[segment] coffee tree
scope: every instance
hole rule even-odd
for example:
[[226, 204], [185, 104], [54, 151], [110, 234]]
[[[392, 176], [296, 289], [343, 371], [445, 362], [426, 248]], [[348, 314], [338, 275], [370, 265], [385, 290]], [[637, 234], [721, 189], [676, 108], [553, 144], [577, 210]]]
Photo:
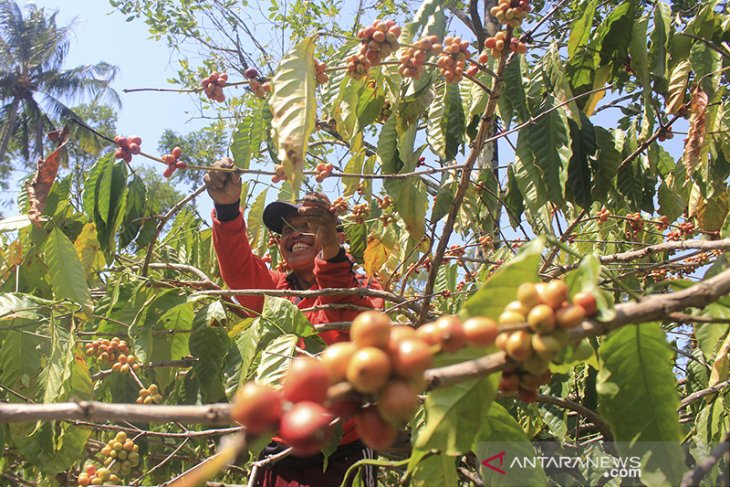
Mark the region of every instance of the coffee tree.
[[[209, 170], [189, 163], [180, 147], [158, 156], [144, 152], [139, 138], [94, 132], [110, 147], [87, 174], [80, 205], [75, 207], [69, 178], [56, 178], [69, 136], [65, 129], [48, 136], [55, 148], [20, 194], [18, 216], [2, 220], [0, 319], [0, 476], [13, 485], [139, 485], [252, 484], [271, 459], [257, 456], [274, 434], [291, 446], [282, 454], [332, 453], [349, 418], [379, 457], [356, 464], [344, 480], [360, 485], [363, 464], [377, 464], [381, 485], [620, 485], [622, 475], [583, 463], [557, 471], [547, 463], [516, 470], [510, 458], [600, 455], [637, 459], [635, 482], [651, 485], [719, 485], [727, 482], [730, 291], [728, 193], [730, 126], [727, 88], [730, 54], [730, 16], [723, 1], [673, 8], [664, 2], [490, 0], [465, 4], [425, 0], [413, 15], [404, 3], [384, 6], [379, 19], [365, 21], [363, 9], [352, 31], [327, 23], [331, 10], [271, 7], [270, 17], [291, 40], [279, 57], [249, 29], [236, 2], [113, 1], [111, 5], [132, 17], [144, 17], [157, 36], [205, 47], [211, 59], [196, 71], [183, 62], [176, 91], [197, 95], [202, 108], [229, 121], [231, 155], [244, 182], [241, 196], [253, 249], [274, 268], [284, 265], [260, 218], [267, 198], [294, 199], [310, 187], [338, 195], [331, 208], [343, 220], [348, 250], [365, 274], [379, 280], [384, 290], [271, 291], [223, 289], [207, 219], [195, 210], [199, 187], [163, 215], [135, 166], [145, 157], [159, 163], [160, 172]], [[288, 298], [357, 292], [385, 299], [385, 311], [363, 313], [352, 323], [311, 324]], [[316, 333], [330, 328], [352, 328], [351, 341], [327, 347]], [[263, 312], [251, 317], [234, 297], [266, 295]], [[214, 19], [221, 35], [212, 37], [200, 26]], [[251, 55], [239, 40], [248, 38], [259, 54]]]

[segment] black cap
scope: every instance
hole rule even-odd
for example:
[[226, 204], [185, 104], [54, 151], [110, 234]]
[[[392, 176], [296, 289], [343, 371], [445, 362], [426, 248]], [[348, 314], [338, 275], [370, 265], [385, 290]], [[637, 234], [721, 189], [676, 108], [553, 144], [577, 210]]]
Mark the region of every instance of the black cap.
[[281, 219], [297, 214], [299, 208], [303, 206], [302, 203], [298, 203], [294, 204], [282, 201], [275, 201], [266, 206], [264, 210], [262, 219], [267, 228], [273, 232], [281, 235], [283, 228], [283, 220]]
[[[304, 206], [303, 204], [304, 200], [318, 202], [322, 204], [331, 205], [329, 198], [324, 194], [315, 192], [311, 192], [306, 194], [304, 198], [293, 203], [282, 201], [275, 201], [266, 206], [263, 213], [262, 220], [268, 229], [277, 234], [281, 234], [283, 229], [283, 218], [289, 217], [298, 213], [298, 209]], [[340, 220], [337, 218], [337, 232], [343, 231]]]

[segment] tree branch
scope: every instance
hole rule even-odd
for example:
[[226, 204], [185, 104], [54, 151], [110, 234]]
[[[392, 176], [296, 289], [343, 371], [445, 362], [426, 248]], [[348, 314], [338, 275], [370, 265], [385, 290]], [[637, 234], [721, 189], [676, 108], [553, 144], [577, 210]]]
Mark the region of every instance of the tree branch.
[[696, 468], [685, 473], [682, 479], [681, 487], [697, 486], [701, 480], [713, 467], [730, 449], [730, 432], [727, 432], [720, 444], [714, 449], [712, 451], [708, 457], [704, 459], [698, 464]]
[[691, 394], [686, 397], [681, 401], [679, 409], [683, 409], [690, 404], [703, 397], [714, 394], [729, 386], [730, 386], [730, 379], [718, 383], [712, 386], [702, 390], [697, 391]]

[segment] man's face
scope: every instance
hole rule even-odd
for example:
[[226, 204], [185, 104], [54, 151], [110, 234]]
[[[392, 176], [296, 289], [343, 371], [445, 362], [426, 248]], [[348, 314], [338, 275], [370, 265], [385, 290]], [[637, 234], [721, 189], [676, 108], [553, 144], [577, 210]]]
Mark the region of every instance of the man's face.
[[280, 253], [290, 268], [295, 271], [301, 270], [306, 271], [313, 269], [315, 256], [321, 251], [321, 246], [309, 228], [306, 218], [295, 214], [284, 218], [284, 223], [279, 246]]

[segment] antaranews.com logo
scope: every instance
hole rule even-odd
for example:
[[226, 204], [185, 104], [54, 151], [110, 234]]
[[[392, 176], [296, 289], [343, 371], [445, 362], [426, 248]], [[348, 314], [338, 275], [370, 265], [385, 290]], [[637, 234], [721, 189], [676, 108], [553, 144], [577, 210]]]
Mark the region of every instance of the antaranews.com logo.
[[[538, 485], [557, 485], [563, 487], [603, 485], [643, 486], [642, 478], [662, 479], [665, 472], [681, 474], [683, 466], [670, 452], [676, 451], [665, 443], [603, 444], [598, 442], [585, 445], [573, 445], [547, 441], [534, 443], [520, 442], [484, 442], [479, 444], [477, 451], [481, 465], [481, 472], [486, 484], [515, 487]], [[674, 485], [673, 481], [667, 478], [666, 485]]]

